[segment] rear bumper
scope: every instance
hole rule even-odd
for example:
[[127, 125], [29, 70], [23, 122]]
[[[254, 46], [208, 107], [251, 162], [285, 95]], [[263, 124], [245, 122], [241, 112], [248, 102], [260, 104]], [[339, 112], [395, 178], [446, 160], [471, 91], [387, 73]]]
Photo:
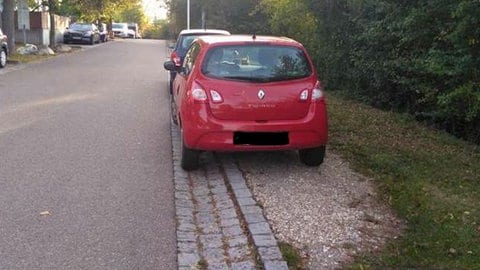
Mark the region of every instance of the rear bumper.
[[[192, 149], [211, 151], [259, 151], [282, 150], [296, 150], [317, 147], [327, 144], [328, 136], [328, 126], [325, 102], [313, 104], [308, 114], [304, 119], [292, 120], [262, 122], [250, 121], [228, 121], [215, 119], [205, 110], [189, 110], [182, 115], [182, 126], [184, 133], [184, 140], [185, 145]], [[287, 143], [276, 144], [275, 135], [272, 135], [272, 145], [234, 144], [234, 137], [238, 132], [249, 133], [254, 137], [256, 132], [263, 133], [263, 138], [266, 134], [286, 133], [288, 137]]]

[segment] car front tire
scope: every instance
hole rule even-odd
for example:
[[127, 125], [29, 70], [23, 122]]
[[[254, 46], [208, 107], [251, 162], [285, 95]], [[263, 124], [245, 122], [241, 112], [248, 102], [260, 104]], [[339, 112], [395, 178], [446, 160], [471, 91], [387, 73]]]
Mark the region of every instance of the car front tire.
[[183, 130], [181, 132], [181, 152], [181, 167], [186, 171], [190, 171], [198, 169], [199, 165], [199, 151], [188, 148], [184, 143]]
[[319, 147], [299, 150], [299, 155], [300, 161], [304, 164], [308, 166], [318, 166], [323, 163], [325, 155], [326, 150], [326, 146], [321, 146]]

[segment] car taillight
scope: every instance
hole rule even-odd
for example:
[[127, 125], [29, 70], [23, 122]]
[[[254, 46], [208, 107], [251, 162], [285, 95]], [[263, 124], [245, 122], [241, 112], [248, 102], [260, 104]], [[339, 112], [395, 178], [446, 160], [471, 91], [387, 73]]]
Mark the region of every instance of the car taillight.
[[204, 89], [200, 88], [194, 88], [192, 92], [192, 96], [194, 100], [194, 101], [198, 101], [202, 102], [207, 100], [207, 95]]
[[324, 97], [323, 88], [320, 82], [318, 80], [313, 90], [312, 91], [312, 101], [318, 101], [323, 99]]
[[223, 100], [222, 96], [218, 92], [214, 90], [210, 90], [210, 94], [212, 98], [212, 102], [216, 103], [220, 103], [224, 101]]
[[308, 100], [309, 93], [308, 89], [303, 90], [300, 94], [300, 99], [301, 101], [305, 101]]
[[175, 64], [175, 65], [179, 67], [180, 65], [181, 67], [181, 59], [176, 52], [172, 52], [171, 55], [171, 59]]

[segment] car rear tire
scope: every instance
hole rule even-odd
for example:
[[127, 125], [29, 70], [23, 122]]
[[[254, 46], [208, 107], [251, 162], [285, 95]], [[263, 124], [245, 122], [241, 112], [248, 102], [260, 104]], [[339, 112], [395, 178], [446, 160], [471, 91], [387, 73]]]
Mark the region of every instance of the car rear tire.
[[181, 167], [186, 171], [190, 171], [198, 169], [199, 165], [199, 151], [194, 150], [187, 147], [184, 143], [183, 130], [181, 132], [181, 151], [182, 149], [181, 158]]
[[326, 148], [325, 146], [321, 146], [319, 147], [299, 150], [299, 157], [301, 162], [308, 166], [317, 166], [323, 163], [325, 155]]
[[6, 66], [7, 58], [6, 51], [2, 48], [0, 48], [0, 68], [4, 68]]

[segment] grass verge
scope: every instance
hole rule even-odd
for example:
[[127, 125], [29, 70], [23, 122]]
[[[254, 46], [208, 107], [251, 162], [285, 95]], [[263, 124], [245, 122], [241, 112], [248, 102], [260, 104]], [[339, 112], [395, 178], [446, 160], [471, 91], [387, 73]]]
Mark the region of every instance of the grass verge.
[[305, 262], [303, 258], [301, 257], [300, 253], [296, 248], [289, 244], [285, 242], [279, 242], [278, 245], [283, 257], [287, 264], [290, 270], [302, 270], [306, 269]]
[[10, 55], [9, 54], [8, 60], [14, 63], [27, 63], [39, 61], [52, 57], [54, 57], [55, 56], [45, 55], [36, 55], [32, 54], [28, 55], [23, 55], [15, 53], [14, 53]]
[[390, 244], [379, 254], [364, 254], [358, 257], [351, 269], [480, 269], [480, 183], [480, 147], [455, 138], [445, 133], [422, 126], [409, 116], [378, 110], [362, 104], [342, 98], [336, 93], [331, 93], [328, 98], [329, 107], [330, 135], [329, 147], [339, 153], [350, 162], [356, 170], [375, 179], [382, 198], [395, 209], [399, 216], [407, 220], [407, 227], [402, 236]]

